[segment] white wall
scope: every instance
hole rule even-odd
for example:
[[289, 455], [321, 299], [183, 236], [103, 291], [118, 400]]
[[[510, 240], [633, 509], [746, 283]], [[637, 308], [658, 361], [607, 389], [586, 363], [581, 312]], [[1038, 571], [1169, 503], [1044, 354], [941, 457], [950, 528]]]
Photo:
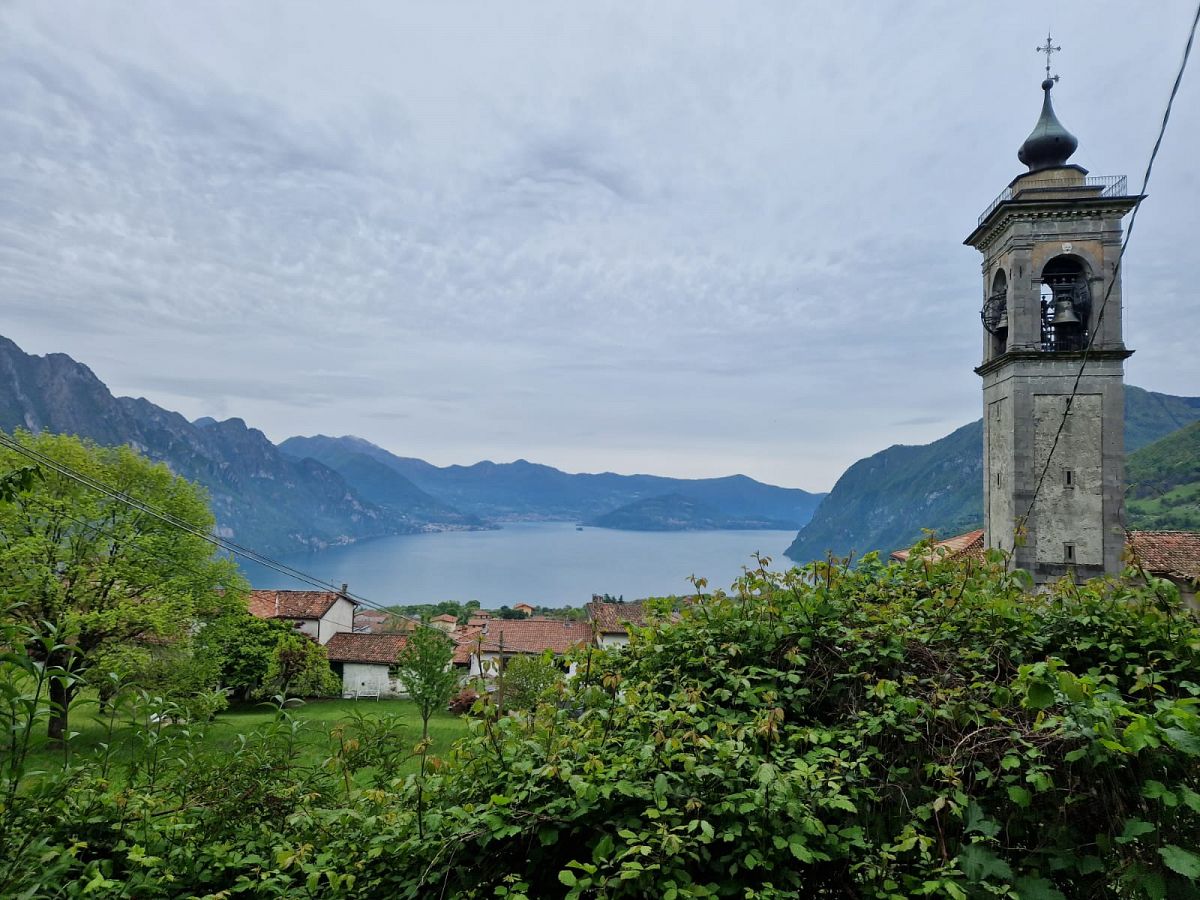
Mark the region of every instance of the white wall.
[[322, 645], [327, 644], [334, 634], [353, 631], [353, 620], [355, 604], [346, 598], [338, 597], [334, 604], [316, 624], [315, 633], [306, 631]]
[[629, 635], [625, 633], [618, 634], [614, 633], [600, 633], [597, 637], [597, 642], [600, 648], [605, 649], [616, 647], [623, 647], [629, 645]]
[[407, 697], [406, 687], [398, 680], [389, 677], [388, 666], [380, 664], [359, 663], [343, 662], [343, 697], [353, 697], [356, 692], [364, 691], [377, 691], [381, 697]]

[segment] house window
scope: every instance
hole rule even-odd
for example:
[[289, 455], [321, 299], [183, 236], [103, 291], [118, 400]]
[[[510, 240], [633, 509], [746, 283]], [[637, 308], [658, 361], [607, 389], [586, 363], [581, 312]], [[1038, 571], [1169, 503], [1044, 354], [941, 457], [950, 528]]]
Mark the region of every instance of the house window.
[[1073, 469], [1068, 468], [1064, 468], [1063, 473], [1063, 484], [1065, 488], [1071, 489], [1075, 487], [1075, 482]]
[[1063, 546], [1064, 550], [1064, 561], [1068, 564], [1073, 564], [1075, 561], [1075, 546], [1073, 542], [1065, 542]]

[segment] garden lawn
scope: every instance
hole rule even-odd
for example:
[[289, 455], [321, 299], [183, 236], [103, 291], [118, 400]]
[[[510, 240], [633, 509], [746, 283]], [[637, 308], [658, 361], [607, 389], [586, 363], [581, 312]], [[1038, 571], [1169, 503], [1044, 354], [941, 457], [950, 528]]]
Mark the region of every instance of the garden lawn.
[[[408, 700], [338, 700], [309, 701], [288, 707], [288, 714], [300, 723], [297, 734], [301, 765], [320, 765], [333, 753], [334, 739], [331, 734], [340, 722], [349, 721], [356, 713], [368, 716], [395, 716], [400, 722], [399, 740], [409, 747], [415, 746], [421, 738], [421, 719], [416, 706]], [[239, 744], [239, 736], [269, 728], [278, 714], [274, 704], [234, 706], [218, 714], [213, 721], [203, 726], [203, 747], [212, 751], [233, 750]], [[95, 701], [85, 697], [72, 705], [70, 730], [78, 733], [69, 743], [67, 751], [74, 758], [103, 752], [108, 730], [107, 718], [98, 714]], [[446, 756], [456, 740], [467, 733], [466, 718], [440, 711], [430, 719], [431, 755]], [[123, 719], [119, 717], [113, 732], [112, 755], [115, 776], [120, 777], [120, 768], [130, 757], [136, 737], [126, 712]], [[44, 770], [63, 765], [64, 750], [53, 750], [46, 747], [44, 729], [38, 736], [39, 746], [30, 758], [30, 768]], [[416, 771], [420, 761], [413, 759], [403, 768], [403, 772]], [[169, 732], [179, 726], [165, 726]]]

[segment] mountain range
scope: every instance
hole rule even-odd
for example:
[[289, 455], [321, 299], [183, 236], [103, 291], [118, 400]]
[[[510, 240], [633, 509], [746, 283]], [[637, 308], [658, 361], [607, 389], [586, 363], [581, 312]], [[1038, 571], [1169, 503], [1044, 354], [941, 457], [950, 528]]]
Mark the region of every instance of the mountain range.
[[[468, 514], [490, 521], [535, 520], [588, 521], [647, 499], [674, 495], [688, 499], [696, 516], [680, 518], [672, 529], [724, 527], [703, 523], [713, 517], [702, 509], [707, 506], [721, 521], [763, 522], [743, 527], [799, 527], [808, 521], [824, 495], [765, 484], [743, 475], [704, 479], [681, 479], [650, 475], [572, 474], [521, 459], [510, 463], [481, 462], [468, 466], [436, 466], [422, 460], [397, 456], [359, 437], [292, 437], [279, 444], [280, 450], [297, 458], [311, 458], [343, 474], [357, 488], [352, 470], [365, 466], [364, 458], [384, 466], [427, 493]], [[626, 524], [605, 526], [646, 530], [650, 519], [639, 519], [637, 509], [624, 511], [617, 520]]]
[[[844, 556], [878, 550], [885, 553], [913, 544], [927, 527], [946, 537], [981, 526], [983, 518], [982, 457], [982, 420], [977, 420], [934, 442], [919, 446], [896, 445], [857, 462], [845, 472], [785, 553], [793, 561], [804, 562], [825, 557], [827, 553]], [[1127, 479], [1135, 492], [1143, 466], [1158, 472], [1164, 468], [1153, 460], [1173, 460], [1187, 451], [1187, 443], [1172, 444], [1160, 454], [1154, 448], [1200, 418], [1200, 397], [1179, 397], [1127, 386], [1125, 394], [1125, 444], [1129, 457]], [[1158, 496], [1152, 483], [1143, 486], [1136, 502], [1131, 494], [1129, 526], [1151, 528], [1182, 527], [1184, 511], [1175, 506], [1170, 520], [1159, 518], [1157, 526], [1135, 516]], [[1170, 488], [1185, 493], [1189, 482], [1185, 480]], [[1197, 457], [1192, 455], [1192, 472]], [[1173, 520], [1174, 526], [1161, 524]]]
[[[693, 480], [643, 475], [573, 474], [525, 461], [440, 467], [419, 459], [400, 457], [361, 438], [296, 437], [277, 445], [240, 419], [187, 418], [140, 398], [116, 397], [88, 367], [63, 354], [31, 355], [0, 336], [0, 431], [19, 429], [74, 434], [104, 445], [126, 444], [207, 488], [220, 535], [265, 553], [290, 553], [387, 535], [424, 531], [488, 527], [494, 522], [527, 519], [587, 520], [657, 495], [684, 495], [695, 515], [676, 518], [672, 527], [765, 527], [799, 528], [806, 523], [824, 495], [764, 484], [743, 476]], [[626, 527], [637, 527], [637, 510], [621, 518]]]

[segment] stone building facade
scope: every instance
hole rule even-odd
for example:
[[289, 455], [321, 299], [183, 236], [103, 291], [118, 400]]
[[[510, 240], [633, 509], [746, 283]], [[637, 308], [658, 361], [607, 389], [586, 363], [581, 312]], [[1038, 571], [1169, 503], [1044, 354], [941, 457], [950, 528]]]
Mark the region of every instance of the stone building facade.
[[1122, 518], [1124, 488], [1124, 360], [1132, 354], [1123, 343], [1120, 273], [1117, 265], [1124, 219], [1141, 198], [1128, 194], [1124, 177], [1090, 177], [1085, 168], [1067, 163], [1078, 143], [1057, 120], [1049, 97], [1055, 81], [1045, 80], [1042, 116], [1017, 155], [1029, 170], [1015, 178], [983, 214], [965, 242], [983, 254], [983, 362], [975, 371], [983, 378], [984, 422], [984, 505], [986, 546], [1012, 552], [1015, 566], [1030, 571], [1038, 584], [1069, 573], [1080, 579], [1121, 571], [1125, 534]]

